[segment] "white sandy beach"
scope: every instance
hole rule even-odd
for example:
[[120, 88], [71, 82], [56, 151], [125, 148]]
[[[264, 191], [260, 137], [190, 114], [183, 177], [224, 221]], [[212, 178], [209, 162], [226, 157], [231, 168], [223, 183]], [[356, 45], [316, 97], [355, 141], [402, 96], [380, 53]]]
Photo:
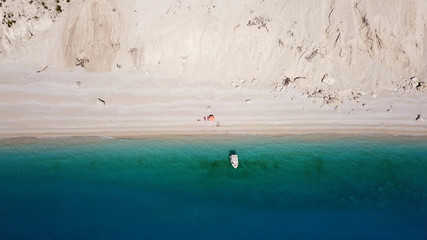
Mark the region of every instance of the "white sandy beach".
[[[427, 135], [427, 66], [427, 2], [422, 0], [404, 1], [248, 1], [232, 4], [225, 1], [115, 1], [81, 1], [60, 2], [61, 12], [55, 12], [56, 3], [49, 3], [48, 10], [37, 8], [41, 3], [36, 1], [31, 5], [21, 2], [2, 4], [2, 15], [13, 11], [15, 23], [10, 26], [2, 24], [0, 30], [0, 137], [33, 136], [138, 136], [164, 134], [207, 134], [230, 133], [282, 134], [327, 133], [362, 133]], [[203, 121], [210, 113], [216, 117], [214, 122]]]
[[[37, 73], [31, 70], [25, 70], [9, 67], [1, 70], [1, 75], [7, 77], [1, 82], [0, 95], [0, 132], [2, 137], [21, 136], [70, 135], [135, 136], [165, 134], [255, 133], [264, 134], [331, 133], [380, 133], [422, 135], [427, 135], [427, 121], [415, 121], [417, 114], [427, 108], [427, 97], [416, 93], [397, 93], [391, 96], [379, 96], [374, 99], [370, 96], [362, 97], [359, 103], [347, 99], [336, 109], [324, 103], [323, 99], [309, 98], [295, 90], [275, 91], [264, 86], [251, 86], [237, 88], [231, 85], [212, 82], [193, 82], [147, 76], [137, 74], [133, 75], [117, 73], [112, 74], [88, 73], [83, 70], [75, 72], [49, 72]], [[203, 117], [213, 113], [216, 118], [215, 122], [204, 121]], [[103, 99], [107, 104], [103, 105], [97, 98]], [[75, 84], [76, 80], [82, 83], [78, 88]]]

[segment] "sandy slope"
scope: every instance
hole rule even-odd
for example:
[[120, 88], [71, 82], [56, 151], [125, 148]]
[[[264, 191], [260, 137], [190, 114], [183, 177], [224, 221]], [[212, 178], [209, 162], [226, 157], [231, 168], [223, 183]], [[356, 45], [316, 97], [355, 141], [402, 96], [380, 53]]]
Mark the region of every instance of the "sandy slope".
[[[151, 1], [109, 0], [46, 1], [46, 6], [41, 8], [41, 0], [30, 5], [23, 0], [6, 3], [1, 8], [2, 15], [12, 13], [16, 22], [10, 27], [4, 24], [0, 28], [0, 108], [0, 135], [57, 134], [141, 134], [161, 132], [263, 132], [278, 133], [324, 131], [366, 131], [426, 134], [426, 125], [422, 120], [427, 113], [426, 89], [427, 65], [427, 2], [423, 0], [369, 1], [314, 0], [308, 1], [249, 0], [231, 3], [225, 0], [167, 0]], [[221, 126], [195, 121], [210, 112], [217, 114]], [[107, 100], [105, 106], [98, 104], [97, 97]], [[34, 72], [47, 66], [47, 70], [38, 74]], [[62, 12], [55, 11], [56, 6], [61, 5]], [[80, 87], [74, 87], [76, 81], [82, 82]]]
[[[344, 89], [394, 89], [412, 77], [424, 78], [426, 61], [425, 52], [427, 41], [424, 35], [427, 31], [427, 2], [422, 0], [372, 1], [347, 1], [325, 0], [300, 1], [254, 0], [231, 4], [227, 1], [178, 1], [174, 0], [148, 1], [102, 1], [98, 0], [80, 1], [68, 3], [61, 16], [52, 23], [22, 20], [21, 25], [49, 25], [47, 29], [40, 31], [32, 30], [34, 36], [29, 39], [18, 36], [17, 32], [22, 32], [23, 26], [15, 30], [4, 25], [2, 31], [13, 44], [3, 39], [2, 44], [4, 58], [28, 63], [33, 66], [42, 65], [73, 68], [78, 57], [87, 59], [86, 69], [95, 71], [131, 71], [140, 70], [165, 76], [230, 81], [236, 79], [251, 79], [256, 78], [271, 82], [281, 82], [284, 77], [304, 79], [297, 86], [321, 87], [334, 92]], [[333, 77], [336, 81], [331, 87], [321, 81], [326, 77]]]

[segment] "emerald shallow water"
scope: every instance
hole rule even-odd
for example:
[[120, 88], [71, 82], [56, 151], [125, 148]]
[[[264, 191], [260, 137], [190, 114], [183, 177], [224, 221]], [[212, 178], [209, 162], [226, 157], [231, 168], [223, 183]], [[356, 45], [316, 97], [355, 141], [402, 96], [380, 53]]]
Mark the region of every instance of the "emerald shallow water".
[[[143, 139], [81, 138], [9, 139], [0, 140], [0, 239], [116, 239], [120, 238], [159, 239], [264, 239], [268, 238], [319, 239], [427, 239], [427, 138], [385, 136], [381, 137], [309, 135], [273, 137], [238, 135], [178, 137], [155, 137]], [[235, 150], [239, 156], [239, 169], [232, 169], [228, 159], [229, 150]]]

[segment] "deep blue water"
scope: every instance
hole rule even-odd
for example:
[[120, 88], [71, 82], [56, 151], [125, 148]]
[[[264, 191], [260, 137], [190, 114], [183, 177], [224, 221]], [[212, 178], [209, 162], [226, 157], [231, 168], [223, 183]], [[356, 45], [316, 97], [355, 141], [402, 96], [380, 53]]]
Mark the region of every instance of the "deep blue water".
[[[0, 139], [0, 239], [422, 239], [427, 240], [427, 139], [418, 137], [304, 136], [268, 137], [264, 136], [224, 135], [225, 136], [177, 137], [157, 137], [142, 139], [75, 138], [19, 139]], [[240, 164], [238, 169], [232, 169], [227, 156], [230, 150], [235, 150], [239, 155]]]

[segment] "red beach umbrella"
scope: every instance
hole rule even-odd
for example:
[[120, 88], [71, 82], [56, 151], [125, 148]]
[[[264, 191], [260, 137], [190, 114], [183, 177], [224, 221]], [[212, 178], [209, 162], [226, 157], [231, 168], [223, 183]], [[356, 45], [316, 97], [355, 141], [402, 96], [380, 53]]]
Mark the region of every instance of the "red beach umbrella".
[[215, 121], [215, 117], [213, 115], [209, 115], [207, 119], [209, 120], [207, 121]]

